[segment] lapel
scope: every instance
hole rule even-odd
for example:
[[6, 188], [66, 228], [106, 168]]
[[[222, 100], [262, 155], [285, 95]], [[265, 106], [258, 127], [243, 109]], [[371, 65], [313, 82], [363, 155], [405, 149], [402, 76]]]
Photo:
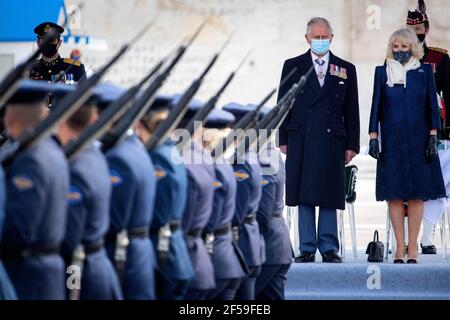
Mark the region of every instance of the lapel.
[[[307, 73], [309, 69], [313, 66], [313, 63], [310, 50], [307, 51], [307, 52], [300, 57], [298, 65], [300, 75], [303, 75]], [[306, 85], [309, 85], [316, 95], [318, 94], [321, 89], [319, 81], [315, 71], [314, 71], [307, 80]]]

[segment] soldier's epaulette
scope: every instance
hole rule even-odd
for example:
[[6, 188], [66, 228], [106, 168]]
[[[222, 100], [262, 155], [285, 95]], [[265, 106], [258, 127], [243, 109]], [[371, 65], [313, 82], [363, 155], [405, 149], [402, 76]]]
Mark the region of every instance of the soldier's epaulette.
[[71, 64], [76, 66], [80, 66], [81, 64], [81, 62], [79, 61], [68, 58], [64, 58], [63, 61], [66, 63]]
[[448, 50], [446, 49], [435, 47], [429, 47], [430, 50], [439, 52], [443, 54], [448, 54]]

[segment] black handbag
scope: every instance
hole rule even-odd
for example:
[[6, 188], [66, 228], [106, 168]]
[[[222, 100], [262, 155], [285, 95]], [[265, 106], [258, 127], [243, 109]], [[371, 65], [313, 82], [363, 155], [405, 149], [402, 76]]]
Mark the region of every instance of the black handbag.
[[374, 233], [374, 240], [368, 244], [366, 252], [367, 255], [368, 253], [368, 262], [383, 262], [384, 254], [384, 244], [380, 241], [379, 240], [379, 235], [377, 229]]

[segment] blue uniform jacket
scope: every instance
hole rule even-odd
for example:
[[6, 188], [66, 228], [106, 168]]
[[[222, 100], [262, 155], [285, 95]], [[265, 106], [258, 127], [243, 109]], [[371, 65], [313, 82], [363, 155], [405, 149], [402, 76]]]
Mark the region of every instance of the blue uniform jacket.
[[[87, 246], [103, 240], [109, 226], [109, 221], [111, 190], [111, 183], [106, 159], [98, 148], [92, 145], [81, 151], [75, 160], [70, 163], [70, 173], [71, 183], [67, 198], [69, 208], [66, 235], [62, 247], [62, 253], [67, 265], [71, 263], [73, 253], [77, 246], [81, 243]], [[101, 250], [86, 256], [83, 268], [80, 299], [107, 300], [121, 299], [122, 295], [119, 280], [111, 262], [107, 256], [106, 251], [103, 247]]]
[[[65, 197], [69, 187], [69, 168], [64, 154], [53, 138], [46, 138], [41, 142], [19, 154], [13, 161], [7, 171], [7, 191], [6, 214], [2, 242], [1, 241], [2, 251], [18, 252], [25, 249], [47, 247], [59, 247], [64, 238], [67, 215], [67, 207]], [[4, 259], [4, 264], [16, 289], [19, 299], [65, 299], [65, 271], [63, 258], [57, 253], [38, 256], [32, 255], [25, 258]]]
[[[236, 204], [237, 183], [234, 174], [232, 166], [228, 164], [215, 164], [216, 179], [213, 185], [215, 190], [214, 197], [213, 210], [206, 229], [208, 232], [212, 232], [216, 229], [231, 225], [235, 210]], [[216, 279], [230, 279], [243, 277], [245, 273], [241, 265], [238, 254], [243, 254], [237, 251], [233, 244], [231, 231], [227, 234], [214, 237], [214, 248], [212, 258]]]
[[262, 195], [257, 216], [257, 220], [265, 241], [266, 257], [265, 265], [277, 265], [290, 264], [292, 261], [292, 248], [287, 227], [282, 215], [284, 208], [284, 194], [285, 172], [284, 163], [278, 150], [269, 145], [268, 150], [271, 156], [268, 161], [261, 161], [263, 173], [261, 182], [262, 188]]
[[252, 223], [244, 223], [245, 217], [251, 214], [256, 215], [258, 210], [262, 190], [261, 185], [261, 167], [258, 161], [256, 153], [248, 152], [245, 156], [245, 161], [240, 160], [233, 165], [234, 172], [237, 183], [237, 187], [236, 208], [233, 220], [233, 224], [239, 227], [239, 246], [246, 260], [248, 267], [259, 266], [264, 262], [265, 258], [264, 239], [261, 237], [258, 223], [255, 218]]
[[[109, 167], [112, 186], [110, 233], [115, 234], [126, 229], [145, 228], [149, 229], [152, 220], [156, 189], [156, 182], [153, 164], [144, 146], [136, 135], [130, 135], [106, 153], [107, 160]], [[127, 252], [127, 260], [123, 287], [124, 299], [154, 299], [154, 268], [156, 267], [155, 256], [152, 241], [148, 237], [131, 239]], [[115, 241], [107, 241], [106, 246], [109, 257], [113, 262]]]
[[[201, 236], [201, 232], [206, 226], [211, 215], [213, 206], [214, 190], [213, 185], [215, 178], [215, 171], [213, 165], [201, 163], [187, 163], [186, 167], [188, 175], [188, 193], [187, 202], [183, 218], [183, 229], [187, 237], [187, 243], [195, 275], [190, 285], [190, 289], [203, 290], [207, 290], [215, 288], [214, 272], [212, 262]], [[194, 142], [191, 148], [194, 159], [202, 159], [202, 156], [206, 156], [201, 147]], [[197, 237], [187, 235], [197, 229], [200, 233]]]
[[[157, 189], [152, 228], [157, 229], [173, 220], [181, 220], [186, 206], [187, 188], [187, 173], [177, 149], [173, 143], [169, 140], [153, 149], [150, 154], [155, 168], [155, 174], [157, 181]], [[184, 238], [182, 228], [172, 232], [170, 240], [169, 254], [166, 266], [161, 272], [171, 279], [186, 281], [190, 280], [194, 274], [185, 239]], [[158, 238], [158, 234], [152, 234], [152, 241], [157, 248]]]

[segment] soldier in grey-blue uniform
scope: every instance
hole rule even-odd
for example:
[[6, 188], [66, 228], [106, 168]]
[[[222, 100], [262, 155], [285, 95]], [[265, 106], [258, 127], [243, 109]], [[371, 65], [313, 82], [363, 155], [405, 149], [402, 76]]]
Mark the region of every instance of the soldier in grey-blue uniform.
[[[66, 235], [61, 250], [68, 272], [68, 282], [68, 299], [73, 300], [115, 300], [123, 298], [118, 277], [104, 247], [104, 240], [109, 224], [111, 185], [108, 167], [105, 157], [96, 145], [92, 143], [83, 148], [70, 162], [70, 189], [67, 194], [68, 212], [68, 222], [66, 226]], [[61, 143], [65, 145], [78, 138], [82, 131], [95, 122], [98, 116], [96, 103], [99, 97], [95, 94], [88, 102], [77, 111], [66, 121], [59, 125], [58, 132], [58, 137]], [[71, 267], [75, 268], [74, 273], [80, 271], [81, 279], [76, 279], [73, 273], [69, 272]], [[81, 288], [74, 286], [78, 282]]]
[[293, 260], [293, 256], [291, 244], [287, 227], [282, 215], [284, 208], [284, 194], [285, 172], [284, 162], [278, 149], [276, 149], [272, 142], [268, 142], [267, 148], [263, 148], [264, 156], [260, 157], [260, 161], [263, 173], [261, 182], [262, 188], [262, 195], [258, 210], [257, 219], [261, 232], [265, 240], [266, 260], [263, 265], [261, 272], [256, 281], [255, 292], [257, 300], [284, 300], [284, 284], [286, 280], [286, 275]]
[[106, 239], [106, 246], [110, 259], [115, 264], [122, 286], [124, 298], [128, 300], [150, 300], [155, 299], [154, 284], [154, 270], [156, 266], [155, 255], [153, 245], [149, 238], [149, 229], [152, 220], [156, 189], [156, 182], [154, 168], [148, 153], [136, 134], [131, 132], [123, 139], [106, 152], [106, 156], [109, 167], [112, 187], [110, 226]]
[[[66, 193], [69, 188], [69, 168], [64, 154], [57, 143], [51, 136], [38, 142], [15, 156], [6, 170], [6, 188], [7, 192], [6, 213], [1, 248], [2, 260], [20, 299], [32, 300], [39, 299], [51, 300], [65, 298], [65, 273], [63, 260], [59, 253], [59, 247], [64, 238], [67, 216]], [[4, 121], [8, 136], [12, 139], [17, 139], [19, 135], [29, 128], [34, 127], [46, 117], [47, 111], [45, 100], [47, 94], [51, 89], [45, 89], [35, 81], [28, 81], [19, 88], [7, 104]]]
[[[232, 165], [223, 161], [217, 160], [215, 164], [216, 179], [214, 183], [215, 194], [212, 214], [206, 227], [204, 233], [206, 239], [214, 239], [211, 247], [216, 283], [216, 288], [208, 294], [208, 299], [221, 300], [233, 300], [243, 278], [246, 274], [247, 268], [242, 253], [232, 237], [232, 220], [235, 212], [236, 202], [237, 183], [234, 173]], [[204, 125], [206, 129], [204, 139], [209, 148], [212, 148], [220, 142], [222, 138], [226, 136], [228, 127], [235, 121], [235, 117], [231, 113], [218, 109], [214, 109], [208, 117]]]
[[[181, 226], [181, 220], [185, 209], [188, 187], [187, 173], [175, 144], [168, 138], [167, 140], [155, 147], [150, 153], [155, 169], [155, 175], [157, 182], [156, 200], [154, 210], [154, 216], [150, 231], [151, 238], [157, 253], [158, 265], [156, 275], [156, 295], [158, 300], [182, 300], [186, 293], [190, 281], [194, 274], [187, 246]], [[148, 141], [158, 125], [167, 118], [171, 105], [171, 97], [158, 97], [149, 110], [137, 124], [139, 136], [144, 142]]]
[[[255, 296], [254, 292], [256, 279], [261, 270], [261, 266], [265, 259], [264, 239], [260, 236], [260, 231], [256, 217], [262, 192], [261, 183], [261, 167], [259, 163], [257, 154], [253, 150], [249, 150], [236, 161], [233, 165], [235, 176], [238, 183], [235, 214], [233, 220], [233, 225], [238, 228], [238, 244], [243, 253], [249, 268], [249, 273], [243, 281], [236, 295], [236, 300], [254, 300]], [[251, 109], [247, 106], [231, 103], [222, 108], [234, 114], [237, 121]]]
[[[187, 240], [187, 244], [194, 271], [194, 277], [189, 285], [189, 289], [185, 297], [186, 300], [201, 300], [205, 299], [210, 291], [216, 287], [213, 265], [209, 254], [202, 238], [203, 230], [206, 226], [212, 213], [214, 194], [214, 190], [213, 185], [216, 178], [215, 171], [212, 160], [203, 147], [200, 141], [199, 142], [195, 136], [188, 146], [183, 149], [183, 158], [188, 174], [188, 194], [186, 206], [183, 216], [182, 225]], [[179, 128], [183, 128], [194, 114], [194, 106], [195, 102], [191, 102], [190, 107], [191, 111], [187, 113], [179, 125]]]

